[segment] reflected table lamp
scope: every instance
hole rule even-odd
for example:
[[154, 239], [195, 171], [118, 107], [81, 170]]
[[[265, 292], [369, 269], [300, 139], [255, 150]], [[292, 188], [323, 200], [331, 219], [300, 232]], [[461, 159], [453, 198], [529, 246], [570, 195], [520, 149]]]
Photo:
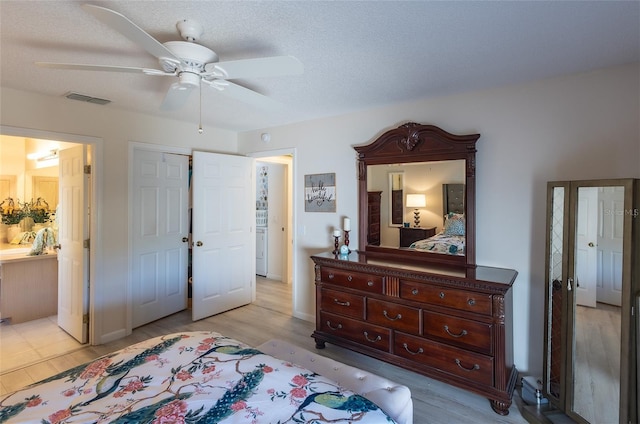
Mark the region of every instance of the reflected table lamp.
[[423, 194], [407, 194], [406, 201], [406, 206], [414, 209], [414, 227], [419, 227], [420, 221], [420, 213], [418, 208], [425, 207], [426, 205], [426, 196]]

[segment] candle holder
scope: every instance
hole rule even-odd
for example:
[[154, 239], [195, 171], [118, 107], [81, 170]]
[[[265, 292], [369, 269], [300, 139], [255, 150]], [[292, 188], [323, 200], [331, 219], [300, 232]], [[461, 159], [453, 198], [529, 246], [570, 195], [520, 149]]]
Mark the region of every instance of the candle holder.
[[[344, 230], [344, 238], [345, 246], [349, 247], [349, 235], [350, 231], [348, 230]], [[348, 252], [351, 253], [351, 251], [349, 248]]]
[[334, 251], [332, 252], [335, 256], [336, 255], [339, 253], [339, 241], [340, 237], [338, 236], [333, 236], [334, 238]]

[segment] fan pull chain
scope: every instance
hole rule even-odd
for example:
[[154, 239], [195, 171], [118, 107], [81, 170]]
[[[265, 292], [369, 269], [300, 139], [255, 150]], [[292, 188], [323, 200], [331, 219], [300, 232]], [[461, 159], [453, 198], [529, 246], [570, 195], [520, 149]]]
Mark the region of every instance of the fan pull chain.
[[199, 88], [199, 125], [198, 132], [199, 134], [203, 134], [202, 120], [202, 84], [200, 81]]

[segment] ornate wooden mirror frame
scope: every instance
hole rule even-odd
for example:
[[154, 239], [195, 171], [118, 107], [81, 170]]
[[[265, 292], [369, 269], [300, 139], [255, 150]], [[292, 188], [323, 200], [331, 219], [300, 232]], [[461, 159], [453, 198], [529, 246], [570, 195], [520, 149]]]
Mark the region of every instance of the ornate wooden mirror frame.
[[[435, 126], [410, 122], [385, 132], [369, 145], [353, 147], [357, 153], [359, 209], [359, 251], [368, 257], [438, 265], [448, 265], [460, 267], [475, 268], [475, 162], [476, 144], [479, 134], [461, 135], [451, 134]], [[465, 231], [466, 243], [464, 256], [425, 252], [404, 248], [396, 248], [371, 245], [367, 243], [368, 235], [368, 198], [367, 173], [369, 165], [396, 164], [441, 161], [447, 160], [465, 160], [465, 197], [464, 201], [466, 226]]]

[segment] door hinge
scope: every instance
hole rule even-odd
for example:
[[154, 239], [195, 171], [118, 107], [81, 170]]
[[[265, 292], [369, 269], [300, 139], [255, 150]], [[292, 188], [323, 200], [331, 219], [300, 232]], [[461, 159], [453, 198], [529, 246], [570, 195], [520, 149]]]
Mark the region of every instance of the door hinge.
[[84, 165], [84, 174], [86, 174], [90, 175], [91, 173], [91, 165]]
[[89, 322], [89, 316], [88, 314], [84, 314], [83, 317], [83, 324], [88, 324]]
[[85, 239], [83, 242], [83, 247], [87, 249], [91, 248], [90, 247], [90, 239]]

